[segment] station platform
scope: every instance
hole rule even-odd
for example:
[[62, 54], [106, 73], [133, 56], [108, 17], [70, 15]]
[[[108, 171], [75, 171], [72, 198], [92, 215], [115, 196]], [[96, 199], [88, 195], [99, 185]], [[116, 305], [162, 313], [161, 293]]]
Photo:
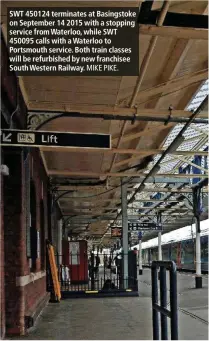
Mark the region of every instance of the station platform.
[[[59, 303], [49, 303], [37, 320], [35, 325], [29, 332], [27, 336], [14, 338], [28, 340], [42, 339], [55, 340], [59, 339], [68, 340], [119, 340], [152, 340], [152, 320], [151, 297], [151, 274], [150, 269], [144, 269], [143, 275], [139, 276], [139, 297], [100, 298], [78, 299], [67, 299], [63, 300]], [[182, 273], [178, 273], [178, 286], [179, 326], [179, 339], [184, 340], [208, 340], [208, 276], [203, 274], [203, 289], [194, 289], [195, 281], [194, 274]]]

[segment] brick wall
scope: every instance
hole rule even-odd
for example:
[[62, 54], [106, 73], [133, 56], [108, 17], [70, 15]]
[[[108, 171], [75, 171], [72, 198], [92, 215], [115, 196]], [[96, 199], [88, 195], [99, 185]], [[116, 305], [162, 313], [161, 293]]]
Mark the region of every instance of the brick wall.
[[[10, 176], [6, 179], [4, 185], [4, 201], [6, 209], [4, 209], [4, 218], [6, 227], [4, 240], [5, 252], [5, 278], [6, 290], [5, 294], [6, 306], [6, 322], [7, 334], [19, 334], [23, 335], [25, 332], [25, 322], [24, 318], [26, 314], [33, 314], [40, 300], [46, 296], [46, 278], [45, 276], [28, 284], [16, 285], [17, 276], [24, 280], [25, 276], [30, 274], [29, 260], [26, 253], [26, 218], [25, 201], [24, 197], [25, 193], [24, 174], [23, 152], [18, 149], [14, 152], [10, 151], [6, 151], [5, 158], [5, 162], [8, 166], [10, 170]], [[34, 150], [31, 156], [31, 160], [33, 168], [31, 172], [31, 177], [34, 182], [36, 197], [36, 229], [40, 231], [44, 227], [43, 237], [47, 238], [48, 229], [47, 202], [47, 179], [40, 157], [38, 150]], [[41, 252], [43, 252], [45, 257], [45, 240], [39, 238], [42, 243], [42, 248], [40, 244], [40, 254], [36, 261], [36, 266], [35, 273], [40, 273], [40, 271], [45, 269], [45, 262], [41, 265]], [[41, 200], [43, 200], [44, 214], [44, 225], [40, 226], [40, 206]]]
[[[41, 271], [39, 270], [45, 269], [45, 255], [46, 251], [45, 242], [43, 242], [43, 238], [45, 241], [48, 237], [48, 214], [47, 191], [47, 184], [48, 180], [44, 169], [40, 155], [39, 150], [35, 149], [31, 152], [31, 178], [34, 182], [36, 193], [36, 228], [40, 233], [40, 256], [36, 262], [36, 271]], [[44, 232], [43, 229], [43, 224], [41, 227], [41, 204], [43, 204], [44, 215], [43, 219], [44, 227]], [[42, 257], [44, 252], [44, 266], [41, 266], [41, 255]]]
[[[4, 274], [4, 221], [3, 217], [4, 213], [4, 209], [3, 190], [3, 177], [1, 174], [1, 180], [0, 178], [1, 184], [1, 210], [0, 229], [0, 297], [1, 313], [0, 311], [1, 319], [0, 329], [1, 333], [1, 339], [3, 339], [5, 334], [5, 293]], [[3, 156], [2, 158], [2, 164], [3, 162]]]
[[41, 279], [35, 281], [34, 283], [32, 282], [25, 286], [25, 315], [29, 315], [34, 312], [37, 306], [41, 300], [45, 297], [46, 293], [46, 277], [42, 277]]
[[5, 297], [6, 329], [13, 333], [18, 333], [22, 334], [24, 330], [23, 318], [22, 313], [23, 293], [22, 289], [16, 287], [16, 276], [20, 276], [23, 275], [21, 257], [22, 259], [22, 248], [24, 244], [24, 238], [22, 220], [22, 153], [19, 149], [13, 152], [11, 149], [5, 151], [4, 156], [4, 161], [9, 168], [10, 174], [11, 175], [4, 179], [4, 189], [3, 193], [4, 197], [4, 230], [5, 272]]
[[[36, 202], [36, 228], [39, 233], [40, 237], [39, 250], [39, 256], [36, 260], [36, 268], [34, 272], [37, 273], [46, 269], [46, 245], [45, 241], [48, 237], [48, 214], [47, 191], [48, 179], [41, 159], [39, 149], [33, 149], [30, 156], [31, 168], [31, 178], [34, 183], [35, 188]], [[43, 298], [47, 295], [46, 288], [46, 276], [43, 277], [28, 284], [24, 287], [25, 307], [25, 316], [32, 315], [35, 311], [38, 305]], [[27, 259], [27, 273], [30, 274], [29, 263]], [[41, 209], [43, 209], [43, 216], [41, 222]]]
[[[23, 290], [15, 287], [15, 279], [16, 275], [21, 272], [21, 257], [22, 253], [20, 253], [21, 245], [23, 246], [21, 224], [22, 215], [21, 200], [21, 186], [22, 182], [21, 173], [21, 152], [10, 148], [3, 148], [2, 153], [4, 156], [4, 162], [10, 169], [10, 177], [5, 177], [1, 185], [2, 192], [1, 209], [1, 335], [4, 336], [5, 325], [9, 326], [14, 330], [21, 332], [22, 317], [21, 319], [23, 300]], [[10, 120], [11, 115], [16, 108], [18, 102], [21, 109], [13, 117], [16, 127], [20, 127], [24, 128], [26, 123], [26, 107], [23, 100], [15, 73], [9, 72], [8, 51], [2, 34], [1, 37], [1, 78], [2, 82], [1, 87], [1, 102], [4, 113], [1, 117], [1, 122], [4, 128], [8, 128], [7, 124]], [[15, 314], [14, 323], [11, 321]]]
[[[24, 168], [24, 162], [23, 151], [19, 148], [9, 148], [4, 148], [4, 163], [9, 167], [10, 173], [9, 177], [5, 177], [3, 187], [1, 205], [2, 216], [1, 217], [1, 233], [0, 237], [1, 247], [1, 292], [3, 292], [5, 280], [5, 300], [3, 295], [1, 295], [1, 332], [4, 333], [4, 300], [5, 302], [5, 310], [6, 330], [7, 334], [25, 334], [25, 314], [32, 313], [36, 310], [37, 305], [46, 294], [46, 276], [28, 284], [17, 285], [17, 278], [22, 279], [22, 284], [30, 273], [30, 263], [27, 257], [26, 242], [26, 200], [25, 196], [26, 192]], [[40, 256], [36, 261], [35, 273], [45, 269], [45, 246], [44, 239], [48, 238], [51, 232], [48, 220], [48, 195], [47, 190], [48, 180], [41, 159], [39, 149], [33, 149], [30, 158], [32, 165], [32, 172], [31, 176], [34, 182], [36, 197], [36, 229], [41, 232], [40, 235], [42, 243], [42, 248], [40, 245]], [[15, 73], [8, 72], [9, 61], [6, 44], [1, 36], [1, 44], [2, 56], [1, 60], [2, 72], [2, 100], [7, 111], [7, 119], [14, 111], [19, 103], [19, 109], [13, 118], [16, 128], [24, 129], [26, 126], [26, 116], [27, 110]], [[42, 225], [40, 219], [40, 208], [42, 204], [43, 210], [43, 214]]]

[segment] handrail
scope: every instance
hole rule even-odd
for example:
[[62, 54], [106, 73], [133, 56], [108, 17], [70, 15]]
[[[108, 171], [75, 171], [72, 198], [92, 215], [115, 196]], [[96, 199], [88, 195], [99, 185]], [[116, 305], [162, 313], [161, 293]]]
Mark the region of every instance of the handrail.
[[[152, 279], [152, 301], [153, 323], [153, 340], [160, 340], [159, 323], [159, 312], [161, 315], [161, 340], [168, 340], [168, 334], [167, 317], [171, 318], [171, 340], [178, 340], [178, 319], [177, 296], [177, 273], [176, 264], [172, 261], [153, 261], [151, 269]], [[169, 270], [170, 278], [170, 312], [167, 308], [167, 295], [166, 274], [166, 270]], [[158, 303], [158, 275], [157, 270], [160, 269], [160, 274], [159, 278], [160, 282], [160, 306]]]

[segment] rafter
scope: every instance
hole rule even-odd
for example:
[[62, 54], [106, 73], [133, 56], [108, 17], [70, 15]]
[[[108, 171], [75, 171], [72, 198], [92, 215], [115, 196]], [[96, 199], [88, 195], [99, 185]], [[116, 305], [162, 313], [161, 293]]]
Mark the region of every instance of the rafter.
[[195, 83], [197, 83], [206, 80], [208, 77], [208, 69], [204, 69], [204, 70], [199, 71], [179, 77], [177, 77], [163, 83], [159, 84], [156, 86], [139, 92], [137, 96], [137, 103], [142, 101], [149, 97], [153, 96], [158, 95], [163, 92], [165, 93], [173, 92], [179, 90]]
[[[148, 67], [149, 63], [151, 57], [156, 44], [158, 38], [154, 36], [151, 40], [146, 53], [140, 67], [139, 74], [133, 93], [130, 102], [130, 108], [133, 108], [135, 104], [136, 98], [144, 78]], [[160, 26], [162, 25], [164, 20], [170, 4], [169, 1], [165, 1], [159, 14], [158, 21], [158, 25]], [[125, 132], [127, 124], [127, 122], [124, 122], [121, 131], [119, 138], [117, 142], [117, 149], [119, 148], [122, 141], [123, 136]], [[115, 153], [111, 162], [110, 169], [109, 167], [109, 172], [111, 172], [114, 166], [117, 157], [117, 153]]]
[[[47, 175], [54, 175], [73, 176], [81, 176], [100, 177], [104, 177], [108, 176], [115, 177], [137, 177], [141, 174], [142, 176], [146, 176], [146, 174], [138, 172], [132, 172], [134, 173], [126, 172], [116, 172], [118, 173], [110, 172], [103, 173], [97, 172], [99, 173], [93, 172], [83, 171], [79, 171], [59, 170], [49, 170]], [[186, 178], [190, 177], [191, 178], [205, 178], [209, 175], [207, 174], [198, 174], [198, 177], [197, 174], [184, 174], [180, 173], [174, 174], [168, 173], [164, 173], [162, 174], [157, 174], [158, 177], [169, 177]]]
[[191, 28], [181, 27], [173, 27], [161, 26], [161, 27], [154, 25], [148, 25], [140, 24], [139, 26], [139, 30], [140, 34], [147, 35], [156, 36], [169, 37], [173, 37], [181, 39], [190, 39], [195, 40], [193, 39], [204, 40], [208, 40], [208, 30], [206, 29]]
[[122, 166], [126, 164], [131, 164], [131, 163], [136, 161], [139, 160], [143, 159], [145, 157], [143, 156], [133, 156], [135, 157], [131, 157], [124, 160], [119, 161], [113, 165], [115, 166], [113, 167], [114, 169]]
[[[181, 66], [183, 61], [187, 54], [193, 43], [191, 40], [187, 42], [185, 40], [179, 39], [178, 39], [175, 45], [175, 49], [176, 53], [172, 55], [170, 59], [165, 68], [165, 70], [161, 78], [161, 82], [167, 82], [172, 79], [175, 78]], [[150, 101], [151, 105], [155, 106], [155, 110], [158, 111], [161, 104], [161, 101], [162, 97], [159, 97], [153, 101]], [[129, 165], [131, 164], [134, 157], [133, 156], [130, 160]], [[137, 150], [140, 143], [140, 142], [138, 142], [136, 148]], [[164, 93], [162, 91], [161, 96], [163, 96]], [[168, 129], [169, 128], [168, 126], [170, 125], [167, 125]], [[191, 115], [190, 112], [189, 115]]]
[[[164, 149], [142, 149], [138, 150], [134, 149], [127, 149], [123, 148], [117, 149], [118, 148], [107, 149], [89, 148], [79, 148], [59, 147], [51, 147], [43, 146], [45, 147], [40, 147], [40, 150], [45, 151], [53, 151], [60, 152], [81, 153], [85, 152], [92, 153], [97, 153], [116, 154], [114, 153], [123, 154], [142, 155], [146, 156], [147, 155], [162, 154], [164, 151]], [[197, 150], [193, 150], [189, 151], [185, 150], [186, 151], [174, 151], [169, 153], [169, 154], [178, 155], [185, 155], [189, 156], [194, 155], [200, 155], [205, 156], [209, 154], [206, 152]]]
[[[133, 133], [127, 134], [122, 137], [122, 141], [125, 142], [127, 142], [140, 137], [143, 136], [145, 136], [153, 132], [154, 131], [155, 133], [157, 129], [162, 129], [160, 130], [166, 129], [175, 125], [174, 123], [171, 123], [167, 125], [166, 126], [162, 124], [162, 125], [151, 127], [153, 128], [147, 128], [142, 131], [141, 131], [137, 133]], [[118, 137], [116, 137], [112, 139], [112, 143], [115, 143], [117, 141]], [[168, 117], [168, 112], [167, 115]], [[166, 120], [166, 115], [165, 118]]]

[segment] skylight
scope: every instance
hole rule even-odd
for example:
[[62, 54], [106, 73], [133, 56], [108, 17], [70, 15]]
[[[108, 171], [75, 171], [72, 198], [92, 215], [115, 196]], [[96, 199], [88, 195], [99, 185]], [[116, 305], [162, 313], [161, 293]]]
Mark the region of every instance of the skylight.
[[[193, 122], [183, 134], [185, 141], [179, 146], [177, 150], [186, 150], [191, 151], [189, 150], [195, 149], [204, 150], [208, 145], [207, 136], [206, 136], [208, 129], [208, 125], [204, 124], [193, 124]], [[200, 87], [191, 100], [185, 109], [187, 111], [194, 111], [197, 109], [207, 96], [209, 91], [209, 80], [206, 80]], [[177, 168], [181, 165], [182, 166], [186, 166], [187, 157], [184, 163], [180, 160], [176, 159], [171, 155], [167, 155], [161, 164], [161, 168], [160, 172], [164, 173], [165, 172], [175, 171], [175, 168]], [[172, 143], [183, 127], [183, 124], [177, 124], [172, 130], [164, 142], [163, 147], [165, 150]], [[156, 155], [154, 158], [154, 164], [160, 159], [160, 155]], [[188, 160], [192, 160], [190, 157]]]
[[194, 110], [195, 111], [200, 105], [204, 100], [208, 94], [209, 90], [209, 80], [206, 80], [201, 86], [187, 107], [186, 110], [190, 111]]

